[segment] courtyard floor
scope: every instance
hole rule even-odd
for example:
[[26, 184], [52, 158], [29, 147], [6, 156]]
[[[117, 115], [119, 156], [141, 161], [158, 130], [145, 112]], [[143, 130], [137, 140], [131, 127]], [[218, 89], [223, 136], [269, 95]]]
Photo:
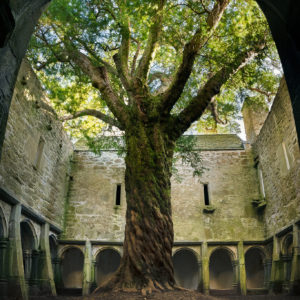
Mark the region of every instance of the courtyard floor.
[[172, 292], [154, 293], [150, 295], [144, 296], [139, 293], [121, 292], [108, 293], [104, 293], [100, 295], [95, 296], [81, 297], [63, 296], [55, 297], [33, 297], [29, 300], [149, 300], [211, 300], [232, 300], [230, 299], [239, 300], [295, 300], [299, 300], [300, 298], [299, 296], [275, 295], [264, 295], [242, 296], [217, 296], [219, 297], [206, 296], [196, 291], [170, 291]]

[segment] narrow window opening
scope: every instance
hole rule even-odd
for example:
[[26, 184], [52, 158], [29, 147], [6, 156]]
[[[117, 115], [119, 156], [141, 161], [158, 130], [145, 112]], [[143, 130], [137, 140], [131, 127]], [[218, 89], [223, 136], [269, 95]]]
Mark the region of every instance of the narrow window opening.
[[261, 196], [263, 196], [264, 199], [265, 197], [265, 191], [263, 177], [262, 171], [259, 165], [258, 166], [258, 173], [259, 181]]
[[283, 150], [284, 155], [287, 169], [288, 171], [290, 168], [290, 164], [286, 148], [284, 141], [282, 144]]
[[208, 190], [208, 184], [203, 184], [204, 190], [204, 201], [205, 205], [210, 205], [209, 195]]
[[264, 184], [263, 175], [261, 167], [259, 160], [259, 156], [255, 157], [255, 163], [254, 167], [256, 170], [259, 182], [259, 184], [260, 194], [263, 199], [265, 199], [265, 189]]
[[118, 207], [121, 203], [121, 184], [119, 184], [117, 185], [116, 194], [116, 204]]
[[38, 145], [36, 154], [33, 166], [34, 166], [35, 169], [38, 169], [40, 165], [42, 155], [44, 147], [45, 142], [41, 136], [38, 144]]

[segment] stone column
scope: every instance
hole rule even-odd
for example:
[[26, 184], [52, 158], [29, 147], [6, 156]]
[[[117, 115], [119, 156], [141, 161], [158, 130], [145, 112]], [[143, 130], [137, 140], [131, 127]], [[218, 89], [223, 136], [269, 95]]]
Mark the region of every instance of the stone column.
[[292, 256], [290, 255], [282, 255], [281, 258], [283, 265], [283, 291], [288, 293], [289, 292], [290, 284], [291, 270]]
[[274, 236], [273, 241], [273, 245], [272, 264], [271, 269], [270, 280], [269, 293], [272, 293], [277, 292], [275, 293], [281, 292], [282, 286], [282, 277], [281, 279], [282, 268], [280, 258], [280, 251], [279, 240], [277, 236]]
[[202, 261], [200, 260], [198, 260], [198, 269], [199, 279], [198, 290], [201, 292], [203, 292], [204, 288], [203, 287], [203, 282], [202, 277], [203, 279], [202, 268]]
[[23, 254], [22, 249], [20, 228], [21, 214], [21, 204], [14, 205], [12, 208], [9, 225], [9, 278], [9, 282], [8, 286], [9, 296], [17, 298], [21, 298], [23, 300], [28, 300], [28, 288], [25, 280], [23, 262]]
[[46, 223], [42, 225], [40, 240], [42, 254], [40, 261], [41, 261], [40, 268], [40, 289], [42, 294], [56, 296], [56, 290], [54, 280], [54, 271], [52, 268], [51, 257], [49, 241], [49, 225], [50, 224]]
[[54, 277], [55, 287], [58, 294], [59, 290], [63, 288], [62, 278], [61, 269], [61, 265], [60, 267], [61, 261], [62, 260], [58, 257], [57, 257], [53, 259], [54, 271], [53, 269], [54, 275]]
[[238, 255], [239, 273], [239, 277], [238, 282], [239, 280], [239, 285], [240, 291], [242, 295], [246, 295], [247, 293], [246, 276], [245, 263], [244, 248], [243, 241], [240, 241], [238, 244]]
[[300, 232], [299, 227], [295, 224], [294, 223], [293, 232], [293, 253], [291, 270], [290, 285], [290, 292], [293, 293], [300, 293], [300, 236], [299, 238]]
[[239, 288], [239, 262], [238, 260], [234, 260], [233, 262], [232, 260], [233, 276], [234, 274], [233, 282], [232, 286], [235, 291], [238, 292]]
[[0, 238], [0, 295], [7, 296], [7, 286], [8, 282], [7, 275], [7, 255], [8, 239], [4, 238]]
[[82, 295], [85, 296], [89, 294], [90, 288], [92, 281], [91, 283], [92, 261], [92, 251], [91, 244], [89, 240], [87, 240], [86, 243], [85, 248], [84, 261], [83, 280], [83, 284]]
[[266, 259], [264, 262], [264, 287], [268, 289], [270, 284], [270, 275], [271, 271], [272, 261], [271, 259]]
[[209, 262], [208, 251], [208, 247], [207, 242], [203, 242], [202, 247], [202, 252], [201, 250], [202, 258], [202, 273], [203, 289], [203, 293], [206, 295], [210, 294], [209, 293]]
[[23, 253], [23, 258], [24, 272], [24, 276], [26, 281], [28, 282], [30, 278], [31, 271], [32, 265], [32, 261], [31, 250], [24, 250]]
[[97, 270], [97, 262], [96, 260], [92, 260], [92, 264], [91, 271], [92, 269], [91, 278], [91, 283], [92, 281], [90, 291], [93, 292], [97, 287], [96, 277], [97, 275], [96, 276]]
[[31, 251], [31, 268], [29, 282], [28, 280], [29, 286], [29, 294], [32, 295], [37, 295], [39, 294], [38, 279], [38, 275], [39, 259], [40, 253], [39, 251], [34, 249], [34, 250]]

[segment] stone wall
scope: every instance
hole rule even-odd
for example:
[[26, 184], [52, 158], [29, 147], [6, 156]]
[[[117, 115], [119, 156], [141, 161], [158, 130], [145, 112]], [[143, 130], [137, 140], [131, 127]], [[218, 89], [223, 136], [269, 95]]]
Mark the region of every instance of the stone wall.
[[281, 84], [271, 110], [262, 129], [253, 147], [259, 161], [262, 170], [265, 189], [267, 206], [266, 207], [264, 216], [267, 236], [273, 235], [284, 227], [288, 226], [299, 220], [300, 212], [300, 155], [295, 124], [293, 116], [290, 98], [285, 81], [283, 79]]
[[252, 99], [246, 99], [244, 103], [242, 108], [242, 112], [244, 119], [245, 133], [246, 131], [247, 141], [251, 144], [255, 142], [256, 139], [259, 134], [262, 127], [268, 115], [269, 110], [268, 110], [267, 106], [262, 106], [261, 104], [257, 104], [255, 105], [249, 101], [247, 101]]
[[194, 149], [197, 150], [209, 151], [214, 150], [243, 150], [244, 148], [242, 140], [235, 134], [209, 134], [205, 135], [201, 135], [195, 140], [195, 144]]
[[[235, 135], [212, 135], [198, 137], [197, 145], [201, 145], [204, 166], [206, 170], [201, 178], [193, 178], [193, 169], [178, 162], [177, 169], [178, 169], [177, 180], [172, 179], [172, 202], [175, 237], [176, 241], [220, 240], [224, 241], [245, 239], [250, 240], [259, 240], [264, 238], [264, 227], [261, 218], [253, 207], [251, 201], [259, 197], [258, 186], [253, 160], [252, 153], [244, 149], [241, 140]], [[124, 233], [126, 202], [125, 204], [124, 175], [125, 167], [123, 158], [118, 157], [115, 151], [104, 151], [101, 157], [87, 151], [75, 151], [66, 218], [65, 239], [81, 239], [122, 241]], [[116, 188], [117, 184], [122, 184], [121, 201], [121, 206], [115, 206]], [[209, 194], [211, 205], [207, 206], [204, 203], [203, 183], [208, 184]]]
[[[124, 182], [125, 167], [124, 160], [117, 156], [116, 152], [112, 151], [104, 151], [100, 157], [88, 151], [76, 151], [74, 155], [69, 194], [68, 195], [66, 210], [66, 219], [65, 230], [63, 238], [69, 239], [112, 240], [123, 240], [125, 221], [126, 204]], [[121, 201], [119, 206], [115, 205], [115, 201], [117, 184], [121, 184]]]
[[[181, 166], [179, 170], [179, 175], [183, 180], [180, 182], [172, 181], [172, 200], [175, 240], [179, 241], [183, 240], [200, 241], [206, 240], [211, 241], [250, 240], [259, 240], [264, 238], [264, 226], [261, 218], [253, 207], [251, 201], [258, 197], [258, 185], [251, 152], [244, 150], [229, 150], [225, 151], [202, 151], [203, 166], [207, 168], [201, 178], [193, 177], [193, 169], [186, 166]], [[208, 184], [209, 198], [213, 213], [209, 209], [205, 212], [207, 207], [204, 202], [204, 197], [203, 184]]]
[[40, 85], [40, 84], [28, 63], [23, 62], [16, 85], [8, 121], [0, 166], [0, 187], [23, 204], [32, 209], [38, 214], [44, 217], [56, 225], [62, 226], [63, 222], [64, 204], [64, 199], [66, 195], [68, 181], [69, 161], [73, 151], [72, 145], [63, 129], [60, 121], [58, 121], [54, 111], [49, 105]]

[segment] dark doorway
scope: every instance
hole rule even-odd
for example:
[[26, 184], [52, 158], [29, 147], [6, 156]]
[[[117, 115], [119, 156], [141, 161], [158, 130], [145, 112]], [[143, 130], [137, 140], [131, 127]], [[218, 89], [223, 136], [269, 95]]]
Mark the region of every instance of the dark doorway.
[[32, 252], [35, 248], [35, 240], [33, 231], [31, 227], [27, 221], [22, 221], [20, 224], [21, 240], [23, 256], [24, 276], [27, 281], [30, 279], [32, 267]]
[[55, 274], [57, 262], [57, 245], [57, 241], [54, 235], [50, 235], [49, 238], [50, 253], [51, 257], [51, 262], [52, 268], [54, 279], [56, 282]]
[[247, 289], [251, 289], [264, 288], [264, 262], [263, 264], [264, 255], [260, 249], [255, 248], [251, 248], [246, 252], [245, 259], [246, 277]]
[[98, 285], [98, 286], [105, 281], [116, 272], [120, 264], [121, 257], [119, 253], [116, 250], [112, 249], [104, 249], [97, 255], [96, 262], [97, 269], [96, 270], [96, 281]]
[[291, 278], [292, 261], [293, 255], [293, 236], [294, 235], [290, 234], [286, 236], [283, 243], [283, 250], [282, 259], [284, 263], [284, 280], [286, 285], [287, 285]]
[[226, 249], [216, 249], [210, 257], [209, 267], [210, 289], [219, 290], [226, 290], [233, 289], [233, 285], [234, 275], [231, 257], [229, 253]]
[[77, 248], [73, 247], [66, 250], [63, 254], [61, 260], [61, 270], [63, 286], [63, 290], [59, 292], [62, 294], [79, 295], [82, 293], [83, 279], [83, 273], [84, 257], [82, 251]]
[[199, 282], [199, 277], [198, 264], [197, 259], [195, 255], [192, 251], [187, 249], [183, 249], [176, 252], [173, 257], [173, 261], [175, 277], [176, 283], [180, 286], [188, 289], [195, 290], [198, 288]]

